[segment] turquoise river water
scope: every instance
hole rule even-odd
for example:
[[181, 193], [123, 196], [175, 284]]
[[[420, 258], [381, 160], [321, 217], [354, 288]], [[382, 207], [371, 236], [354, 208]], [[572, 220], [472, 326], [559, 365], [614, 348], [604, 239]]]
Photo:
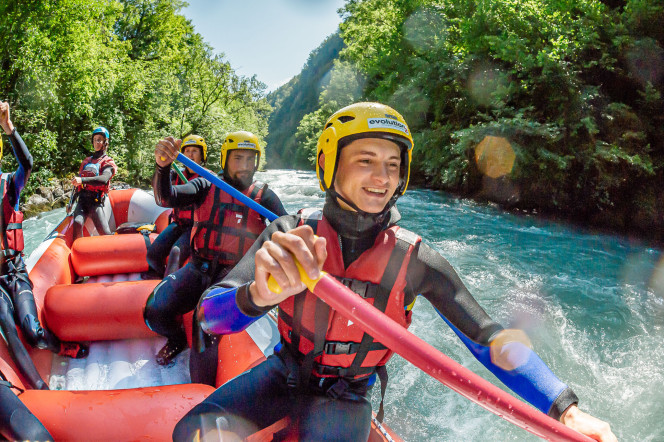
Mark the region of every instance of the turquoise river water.
[[[595, 234], [531, 217], [507, 214], [491, 206], [453, 198], [428, 190], [410, 190], [397, 204], [403, 216], [402, 226], [418, 233], [455, 267], [464, 282], [488, 313], [505, 326], [524, 329], [528, 334], [535, 350], [560, 378], [572, 387], [580, 398], [582, 409], [610, 423], [620, 441], [664, 441], [664, 255], [661, 250], [620, 237]], [[537, 438], [488, 412], [440, 384], [396, 355], [388, 365], [390, 380], [385, 400], [385, 421], [407, 441], [519, 441]], [[501, 383], [473, 357], [428, 303], [421, 298], [416, 304], [413, 323], [410, 330], [458, 362], [496, 384]], [[281, 197], [290, 214], [302, 207], [322, 207], [324, 199], [314, 173], [285, 170], [277, 170], [257, 174]], [[65, 214], [63, 208], [31, 218], [25, 222], [26, 254], [30, 253], [59, 222]], [[375, 410], [379, 402], [379, 391], [375, 389], [372, 398]]]

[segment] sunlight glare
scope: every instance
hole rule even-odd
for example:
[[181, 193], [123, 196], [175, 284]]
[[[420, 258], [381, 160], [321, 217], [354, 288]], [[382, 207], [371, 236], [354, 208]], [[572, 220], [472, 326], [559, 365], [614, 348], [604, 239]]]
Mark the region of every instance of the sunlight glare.
[[532, 345], [530, 340], [523, 330], [515, 329], [503, 329], [491, 343], [490, 350], [490, 355], [492, 363], [501, 368], [510, 371], [519, 368], [527, 362], [532, 352]]
[[501, 70], [494, 66], [481, 65], [474, 70], [470, 75], [468, 82], [468, 91], [473, 99], [479, 104], [486, 106], [498, 104], [503, 98], [507, 96], [507, 92], [508, 81], [507, 76]]
[[509, 174], [513, 168], [516, 156], [514, 151], [510, 143], [506, 138], [493, 136], [488, 135], [475, 147], [475, 160], [479, 169], [483, 174], [492, 178], [498, 178]]

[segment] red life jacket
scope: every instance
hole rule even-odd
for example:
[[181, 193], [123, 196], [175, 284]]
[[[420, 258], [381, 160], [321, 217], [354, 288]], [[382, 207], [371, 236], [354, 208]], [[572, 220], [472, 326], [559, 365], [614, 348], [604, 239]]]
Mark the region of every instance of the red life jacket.
[[[174, 208], [172, 212], [172, 220], [182, 226], [190, 226], [193, 224], [194, 210], [195, 209], [193, 205], [182, 208]], [[185, 184], [179, 176], [180, 175], [175, 174], [172, 180], [172, 185], [180, 185]], [[195, 173], [189, 173], [187, 169], [183, 173], [185, 174], [186, 178], [190, 181], [199, 176]]]
[[[224, 265], [235, 265], [251, 246], [266, 227], [263, 217], [213, 185], [209, 190], [203, 203], [194, 210], [194, 223], [191, 235], [191, 241], [192, 249], [202, 258], [213, 261], [217, 261]], [[255, 181], [242, 193], [260, 203], [264, 191], [267, 187], [266, 184]]]
[[2, 235], [0, 249], [4, 251], [12, 251], [20, 252], [24, 250], [24, 240], [22, 226], [24, 216], [22, 212], [15, 210], [15, 207], [11, 205], [8, 193], [8, 189], [11, 183], [12, 174], [6, 173], [2, 173], [0, 177], [0, 203], [1, 207], [0, 216], [0, 228]]
[[[278, 327], [283, 341], [293, 355], [301, 362], [306, 371], [306, 359], [310, 360], [311, 376], [322, 377], [341, 377], [358, 379], [370, 376], [390, 359], [392, 352], [365, 333], [355, 324], [334, 310], [309, 291], [288, 298], [279, 304]], [[313, 228], [317, 235], [327, 238], [328, 256], [323, 269], [364, 298], [369, 303], [406, 328], [410, 326], [412, 312], [404, 307], [406, 273], [412, 250], [422, 238], [395, 225], [379, 233], [373, 247], [366, 251], [345, 270], [337, 233], [319, 211], [301, 213], [302, 219]]]
[[[84, 177], [97, 176], [101, 174], [105, 168], [111, 166], [113, 171], [111, 176], [114, 176], [117, 170], [117, 167], [112, 158], [105, 154], [98, 158], [87, 157], [83, 161], [79, 170], [79, 176]], [[101, 192], [108, 194], [110, 187], [110, 179], [105, 185], [96, 185], [86, 184], [84, 188], [89, 191], [94, 192]], [[88, 166], [89, 165], [94, 165], [94, 167]]]

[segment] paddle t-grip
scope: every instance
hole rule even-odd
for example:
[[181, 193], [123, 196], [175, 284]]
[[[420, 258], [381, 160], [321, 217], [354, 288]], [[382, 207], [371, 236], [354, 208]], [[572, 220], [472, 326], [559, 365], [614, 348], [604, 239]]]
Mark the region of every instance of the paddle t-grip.
[[[306, 285], [309, 290], [313, 291], [315, 286], [322, 277], [326, 275], [326, 272], [321, 272], [320, 278], [313, 279], [309, 278], [309, 277], [300, 264], [296, 259], [295, 263], [299, 271], [302, 282]], [[279, 294], [282, 292], [282, 289], [274, 277], [270, 275], [267, 282], [268, 289], [274, 293]]]

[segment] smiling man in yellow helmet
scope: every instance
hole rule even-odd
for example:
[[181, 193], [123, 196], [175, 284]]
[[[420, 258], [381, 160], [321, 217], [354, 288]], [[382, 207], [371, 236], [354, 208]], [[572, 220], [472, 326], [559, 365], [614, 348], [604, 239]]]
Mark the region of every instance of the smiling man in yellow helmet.
[[[403, 117], [392, 108], [378, 103], [355, 103], [331, 115], [319, 138], [317, 152], [317, 176], [327, 198], [322, 210], [302, 210], [296, 215], [278, 218], [263, 232], [252, 249], [218, 286], [211, 287], [202, 297], [196, 314], [204, 331], [221, 334], [237, 333], [278, 304], [278, 326], [283, 346], [263, 363], [225, 384], [187, 414], [174, 429], [174, 441], [195, 440], [211, 429], [246, 437], [251, 430], [266, 428], [287, 415], [299, 440], [368, 440], [372, 406], [365, 396], [378, 376], [384, 390], [387, 378], [385, 365], [391, 356], [391, 351], [307, 290], [294, 263], [296, 258], [312, 280], [318, 277], [321, 270], [328, 272], [405, 328], [409, 326], [415, 299], [419, 294], [428, 300], [459, 335], [476, 357], [506, 384], [540, 410], [586, 434], [608, 441], [616, 440], [607, 424], [579, 411], [575, 393], [557, 378], [533, 352], [527, 363], [513, 370], [502, 369], [488, 358], [491, 343], [504, 331], [477, 303], [449, 263], [417, 235], [395, 225], [400, 218], [395, 203], [408, 187], [413, 138]], [[269, 290], [267, 281], [271, 274], [283, 289], [280, 295]]]
[[[248, 208], [202, 177], [194, 178], [186, 184], [173, 186], [170, 177], [171, 165], [183, 145], [183, 141], [168, 137], [160, 140], [155, 149], [157, 169], [153, 183], [157, 204], [166, 207], [193, 207], [193, 225], [190, 238], [192, 255], [189, 263], [164, 279], [155, 289], [147, 301], [144, 317], [148, 326], [154, 331], [168, 338], [166, 345], [157, 353], [156, 362], [167, 366], [187, 345], [186, 336], [180, 320], [181, 315], [194, 309], [201, 295], [212, 283], [220, 281], [242, 257], [267, 225], [263, 216]], [[261, 151], [258, 138], [248, 131], [238, 131], [227, 135], [221, 147], [221, 178], [235, 188], [276, 214], [285, 215], [286, 211], [275, 193], [264, 184], [253, 179], [259, 163]], [[212, 374], [203, 373], [207, 364], [198, 364], [197, 352], [193, 352], [190, 367], [193, 382], [213, 383]], [[209, 348], [216, 348], [211, 342]]]

